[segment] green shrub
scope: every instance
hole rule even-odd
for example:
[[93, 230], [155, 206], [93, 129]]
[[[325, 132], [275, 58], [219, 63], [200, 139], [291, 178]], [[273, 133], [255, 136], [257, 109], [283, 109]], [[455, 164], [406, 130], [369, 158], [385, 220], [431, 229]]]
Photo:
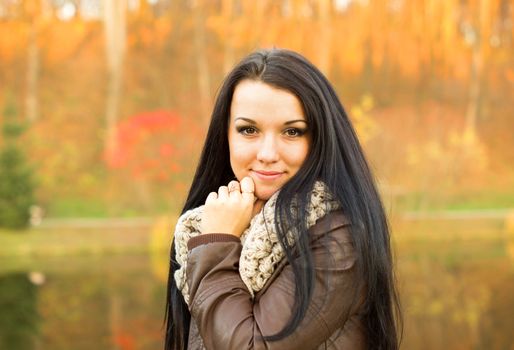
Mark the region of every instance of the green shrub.
[[3, 124], [2, 131], [3, 141], [0, 148], [0, 227], [15, 228], [24, 228], [29, 224], [30, 216], [29, 210], [34, 201], [34, 186], [32, 178], [32, 171], [19, 144], [20, 137], [24, 129], [21, 124], [16, 119], [16, 111], [11, 105], [7, 105], [3, 114]]

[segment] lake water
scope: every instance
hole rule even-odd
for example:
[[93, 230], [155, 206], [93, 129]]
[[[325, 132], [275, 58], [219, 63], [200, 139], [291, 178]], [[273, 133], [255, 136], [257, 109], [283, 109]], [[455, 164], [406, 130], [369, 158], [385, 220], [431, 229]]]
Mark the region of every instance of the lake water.
[[[96, 349], [162, 349], [162, 329], [167, 261], [165, 254], [141, 254], [117, 255], [41, 258], [0, 260], [0, 349]], [[469, 221], [463, 222], [417, 221], [394, 223], [395, 247], [398, 277], [405, 320], [403, 349], [493, 349], [514, 350], [514, 234], [509, 234], [501, 221]]]
[[157, 349], [161, 348], [165, 285], [152, 270], [150, 255], [119, 255], [99, 257], [63, 257], [51, 259], [35, 260], [22, 264], [29, 269], [12, 270], [0, 276], [0, 349], [121, 349]]

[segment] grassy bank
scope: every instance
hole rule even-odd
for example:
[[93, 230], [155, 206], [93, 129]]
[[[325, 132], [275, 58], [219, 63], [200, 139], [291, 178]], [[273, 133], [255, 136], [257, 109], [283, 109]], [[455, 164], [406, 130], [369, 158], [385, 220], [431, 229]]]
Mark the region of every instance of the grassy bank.
[[56, 256], [90, 254], [102, 254], [136, 252], [141, 252], [149, 250], [150, 233], [151, 229], [139, 227], [140, 228], [78, 229], [69, 228], [63, 229], [30, 229], [22, 231], [18, 231], [0, 230], [0, 258], [4, 257], [25, 256]]

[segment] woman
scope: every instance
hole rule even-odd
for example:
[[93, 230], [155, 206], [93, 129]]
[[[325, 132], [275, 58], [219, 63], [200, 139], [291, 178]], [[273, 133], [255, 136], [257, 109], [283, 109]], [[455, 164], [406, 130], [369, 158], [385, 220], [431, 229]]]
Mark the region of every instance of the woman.
[[273, 49], [253, 53], [244, 59], [227, 75], [216, 100], [203, 152], [186, 202], [177, 226], [172, 247], [167, 299], [166, 349], [397, 349], [399, 341], [397, 326], [399, 306], [394, 284], [387, 220], [370, 171], [352, 126], [332, 87], [320, 71], [299, 54], [287, 50]]

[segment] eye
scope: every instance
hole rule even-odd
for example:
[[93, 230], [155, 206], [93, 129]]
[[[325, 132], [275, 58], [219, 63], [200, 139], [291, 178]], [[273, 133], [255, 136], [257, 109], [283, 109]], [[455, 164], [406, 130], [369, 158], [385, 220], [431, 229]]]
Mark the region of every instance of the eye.
[[285, 134], [290, 137], [299, 137], [305, 134], [305, 130], [304, 130], [297, 128], [290, 128], [285, 130]]
[[257, 129], [255, 127], [251, 126], [241, 126], [236, 128], [237, 132], [243, 135], [247, 135], [248, 136], [253, 135], [257, 133]]

